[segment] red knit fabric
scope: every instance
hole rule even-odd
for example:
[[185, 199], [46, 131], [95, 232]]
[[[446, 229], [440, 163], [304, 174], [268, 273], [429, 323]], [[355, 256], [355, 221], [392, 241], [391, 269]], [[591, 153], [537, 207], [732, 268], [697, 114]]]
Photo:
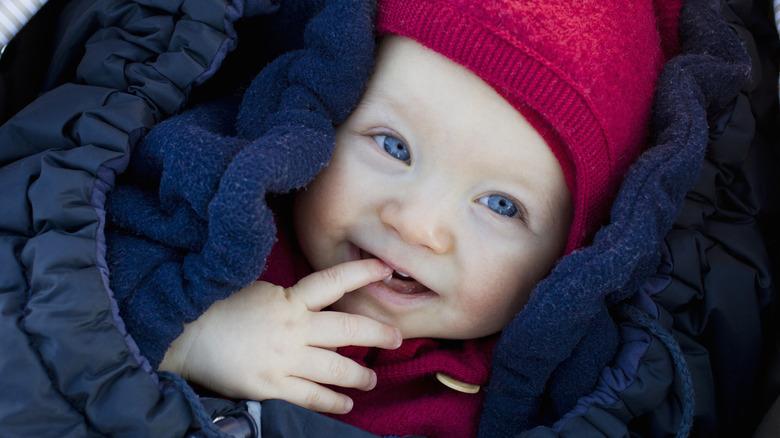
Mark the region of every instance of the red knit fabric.
[[409, 37], [472, 70], [522, 113], [547, 141], [561, 164], [573, 199], [574, 214], [566, 254], [586, 243], [605, 219], [609, 206], [627, 168], [642, 151], [648, 128], [651, 104], [657, 76], [665, 60], [677, 50], [676, 29], [681, 0], [654, 1], [583, 0], [579, 1], [517, 0], [379, 0], [378, 32]]
[[333, 417], [378, 435], [419, 435], [431, 438], [464, 438], [476, 436], [484, 393], [483, 389], [474, 394], [459, 392], [446, 386], [436, 379], [436, 373], [441, 372], [462, 382], [483, 386], [487, 383], [490, 367], [490, 358], [495, 338], [481, 340], [461, 341], [444, 341], [429, 339], [418, 339], [406, 340], [398, 350], [385, 350], [361, 347], [348, 347], [339, 349], [340, 353], [364, 365], [371, 367], [377, 374], [378, 382], [376, 387], [370, 391], [336, 389], [352, 397], [355, 403], [353, 410], [345, 415], [337, 415]]

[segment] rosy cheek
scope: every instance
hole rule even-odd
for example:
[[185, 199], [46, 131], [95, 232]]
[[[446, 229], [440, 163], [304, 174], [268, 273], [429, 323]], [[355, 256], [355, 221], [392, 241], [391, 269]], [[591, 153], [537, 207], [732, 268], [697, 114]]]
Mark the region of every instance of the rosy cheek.
[[496, 273], [495, 281], [483, 283], [482, 291], [491, 291], [481, 297], [482, 305], [498, 320], [503, 320], [505, 325], [526, 305], [533, 287], [533, 283], [529, 281], [521, 275], [514, 276], [505, 274], [519, 272], [521, 264], [514, 264], [511, 268], [507, 267], [503, 272], [504, 276]]
[[483, 282], [479, 284], [472, 284], [468, 293], [461, 293], [459, 306], [461, 310], [456, 324], [465, 337], [482, 337], [500, 331], [515, 313], [509, 310], [511, 300], [506, 294], [500, 293], [500, 289], [493, 289], [490, 284]]

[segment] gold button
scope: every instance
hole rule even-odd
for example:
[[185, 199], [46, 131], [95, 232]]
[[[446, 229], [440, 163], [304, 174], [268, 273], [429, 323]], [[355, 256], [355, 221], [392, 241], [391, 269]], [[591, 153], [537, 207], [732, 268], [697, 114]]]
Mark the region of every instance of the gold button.
[[462, 382], [457, 380], [450, 376], [440, 372], [436, 374], [436, 378], [443, 384], [448, 387], [459, 392], [473, 394], [477, 393], [480, 389], [479, 385]]

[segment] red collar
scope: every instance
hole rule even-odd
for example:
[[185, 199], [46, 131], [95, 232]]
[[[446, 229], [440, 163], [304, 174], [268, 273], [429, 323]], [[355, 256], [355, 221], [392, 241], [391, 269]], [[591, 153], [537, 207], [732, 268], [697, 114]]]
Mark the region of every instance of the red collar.
[[435, 375], [441, 373], [459, 382], [484, 387], [488, 380], [490, 368], [490, 358], [497, 336], [484, 339], [464, 341], [421, 339], [406, 340], [396, 351], [362, 347], [347, 347], [339, 349], [340, 353], [377, 372], [378, 384], [373, 390], [366, 392], [355, 390], [336, 389], [352, 397], [355, 403], [353, 411], [348, 414], [333, 417], [378, 435], [420, 435], [430, 437], [475, 437], [484, 393], [484, 388], [473, 394], [461, 392], [444, 385]]
[[465, 341], [454, 341], [434, 339], [415, 339], [405, 340], [397, 350], [388, 350], [355, 346], [340, 348], [339, 353], [354, 360], [362, 365], [367, 366], [386, 379], [387, 383], [400, 384], [423, 374], [443, 372], [460, 381], [472, 384], [483, 385], [487, 383], [490, 367], [490, 357], [496, 336], [488, 339]]

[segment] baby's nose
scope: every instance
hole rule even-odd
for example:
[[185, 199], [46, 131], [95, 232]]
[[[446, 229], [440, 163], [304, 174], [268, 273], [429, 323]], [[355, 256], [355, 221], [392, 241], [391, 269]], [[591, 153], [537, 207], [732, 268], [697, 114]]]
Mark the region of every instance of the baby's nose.
[[454, 248], [455, 238], [446, 209], [434, 202], [427, 202], [423, 199], [412, 199], [387, 201], [382, 207], [380, 213], [380, 220], [387, 226], [396, 231], [403, 241], [411, 245], [422, 245], [437, 254], [444, 254]]

